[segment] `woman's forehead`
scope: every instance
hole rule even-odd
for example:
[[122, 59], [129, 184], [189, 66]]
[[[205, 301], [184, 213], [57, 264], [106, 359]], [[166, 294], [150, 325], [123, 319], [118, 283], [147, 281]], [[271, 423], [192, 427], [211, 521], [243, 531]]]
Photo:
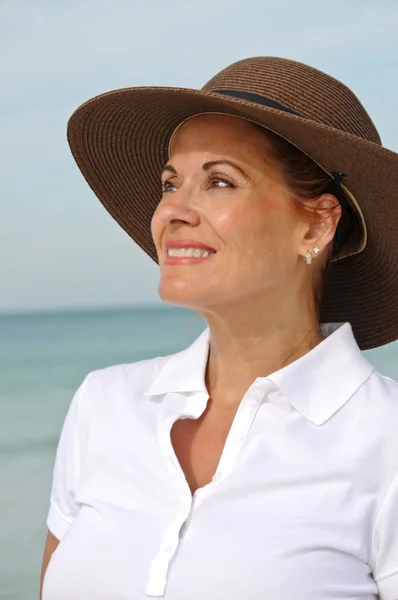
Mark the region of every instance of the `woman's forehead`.
[[250, 135], [260, 134], [254, 124], [247, 120], [236, 116], [226, 114], [214, 113], [205, 113], [203, 114], [195, 115], [187, 119], [177, 127], [173, 135], [174, 140], [183, 137], [183, 139], [190, 136], [195, 133], [196, 135], [204, 134], [210, 132], [222, 134], [228, 137], [233, 137], [237, 136], [243, 132]]
[[169, 149], [169, 157], [182, 153], [203, 152], [221, 154], [249, 156], [263, 156], [268, 141], [264, 133], [251, 122], [234, 116], [218, 114], [204, 114], [191, 117], [178, 127], [173, 134]]

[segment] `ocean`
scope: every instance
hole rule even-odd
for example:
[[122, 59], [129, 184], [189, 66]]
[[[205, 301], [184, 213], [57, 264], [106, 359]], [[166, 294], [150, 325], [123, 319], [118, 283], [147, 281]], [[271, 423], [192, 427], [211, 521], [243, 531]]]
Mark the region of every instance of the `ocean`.
[[[91, 310], [5, 315], [0, 315], [0, 600], [33, 600], [39, 598], [39, 584], [42, 554], [47, 531], [46, 521], [54, 460], [59, 434], [72, 396], [88, 372], [114, 364], [130, 362], [176, 352], [191, 344], [205, 327], [205, 322], [192, 311], [166, 306], [162, 307], [103, 310]], [[398, 342], [366, 353], [371, 361], [380, 372], [398, 380]]]

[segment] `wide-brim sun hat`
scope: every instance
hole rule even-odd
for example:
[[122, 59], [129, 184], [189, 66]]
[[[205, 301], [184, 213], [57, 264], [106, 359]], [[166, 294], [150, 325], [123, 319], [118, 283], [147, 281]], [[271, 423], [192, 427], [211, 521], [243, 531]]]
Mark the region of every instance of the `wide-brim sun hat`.
[[156, 262], [157, 255], [151, 234], [151, 219], [162, 194], [160, 174], [167, 161], [170, 142], [176, 129], [189, 118], [204, 113], [219, 113], [244, 118], [281, 136], [306, 154], [328, 174], [343, 173], [343, 188], [361, 225], [361, 234], [334, 259], [326, 275], [320, 314], [320, 322], [350, 322], [360, 349], [373, 348], [398, 339], [398, 154], [383, 147], [378, 133], [370, 117], [355, 95], [343, 84], [325, 73], [296, 61], [272, 57], [259, 57], [242, 60], [229, 66], [215, 76], [201, 90], [166, 87], [134, 87], [110, 91], [88, 100], [75, 111], [68, 122], [68, 142], [77, 164], [90, 187], [111, 215], [131, 237]]

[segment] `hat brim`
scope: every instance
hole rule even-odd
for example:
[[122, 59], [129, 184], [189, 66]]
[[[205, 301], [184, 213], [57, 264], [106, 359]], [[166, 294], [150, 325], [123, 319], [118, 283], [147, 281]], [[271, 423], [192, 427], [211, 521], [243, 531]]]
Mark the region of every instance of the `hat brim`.
[[174, 130], [183, 121], [196, 114], [214, 112], [229, 114], [251, 120], [277, 133], [298, 147], [328, 172], [339, 171], [344, 173], [344, 183], [358, 202], [367, 226], [367, 245], [361, 253], [333, 262], [326, 278], [320, 317], [321, 322], [350, 322], [360, 349], [374, 348], [398, 339], [398, 155], [376, 144], [322, 124], [269, 107], [211, 92], [179, 88], [145, 87], [122, 89], [102, 94], [81, 105], [73, 114], [68, 123], [68, 142], [77, 164], [89, 185], [104, 206], [116, 221], [153, 260], [158, 261], [151, 234], [151, 218], [161, 197], [160, 173], [167, 160], [169, 143]]

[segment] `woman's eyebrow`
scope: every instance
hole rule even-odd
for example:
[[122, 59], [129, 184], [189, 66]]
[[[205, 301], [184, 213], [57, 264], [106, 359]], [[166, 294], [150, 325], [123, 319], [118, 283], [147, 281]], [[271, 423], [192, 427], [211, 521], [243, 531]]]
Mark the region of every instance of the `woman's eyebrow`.
[[170, 172], [175, 175], [177, 175], [177, 172], [175, 168], [170, 164], [166, 164], [163, 168], [161, 174], [162, 174], [166, 171]]
[[248, 176], [239, 166], [232, 162], [228, 160], [224, 159], [221, 160], [209, 161], [203, 164], [202, 169], [203, 167], [203, 170], [207, 171], [213, 167], [219, 165], [226, 165], [231, 167], [239, 171], [244, 178], [248, 179]]
[[[243, 177], [248, 179], [248, 175], [236, 164], [230, 161], [225, 159], [209, 161], [202, 165], [202, 170], [207, 171], [216, 166], [221, 165], [226, 165], [231, 167], [235, 169], [240, 172]], [[177, 176], [177, 171], [174, 166], [170, 164], [166, 164], [162, 170], [162, 174], [167, 171]]]

